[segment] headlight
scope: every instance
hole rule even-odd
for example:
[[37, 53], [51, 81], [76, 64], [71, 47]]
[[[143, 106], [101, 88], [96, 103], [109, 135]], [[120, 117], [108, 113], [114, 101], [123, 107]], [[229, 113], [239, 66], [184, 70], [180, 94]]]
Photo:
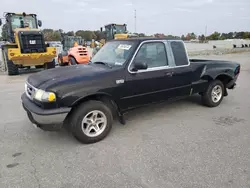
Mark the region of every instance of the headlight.
[[39, 101], [44, 102], [52, 102], [56, 101], [56, 97], [55, 93], [51, 92], [47, 92], [40, 89], [38, 89], [35, 93], [34, 98]]

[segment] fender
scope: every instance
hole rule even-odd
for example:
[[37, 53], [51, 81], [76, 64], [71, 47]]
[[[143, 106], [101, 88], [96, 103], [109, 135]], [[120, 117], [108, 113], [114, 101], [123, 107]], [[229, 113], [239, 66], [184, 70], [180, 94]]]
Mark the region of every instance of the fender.
[[219, 68], [209, 67], [210, 66], [205, 66], [201, 74], [201, 78], [208, 78], [213, 79], [213, 80], [218, 78], [219, 77], [227, 77], [231, 79], [231, 80], [234, 79], [235, 76], [234, 71], [232, 68], [228, 68], [226, 69], [223, 67]]
[[85, 101], [91, 100], [98, 100], [102, 101], [107, 104], [107, 105], [111, 107], [111, 109], [112, 109], [116, 110], [112, 112], [114, 116], [115, 113], [116, 114], [118, 115], [118, 119], [120, 123], [124, 125], [125, 124], [125, 120], [123, 116], [123, 114], [120, 109], [119, 105], [115, 99], [109, 94], [104, 92], [99, 92], [90, 94], [87, 95], [77, 99], [72, 105], [73, 108], [79, 104], [80, 104]]
[[72, 106], [75, 106], [80, 103], [86, 100], [87, 99], [95, 98], [100, 96], [101, 97], [106, 97], [112, 100], [113, 100], [113, 98], [110, 94], [103, 92], [92, 92], [94, 93], [89, 93], [79, 98], [72, 103]]

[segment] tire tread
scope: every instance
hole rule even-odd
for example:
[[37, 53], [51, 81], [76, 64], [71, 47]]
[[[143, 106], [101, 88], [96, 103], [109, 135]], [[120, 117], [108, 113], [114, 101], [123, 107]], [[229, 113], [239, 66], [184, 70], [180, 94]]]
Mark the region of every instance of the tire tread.
[[8, 59], [7, 64], [8, 75], [18, 75], [19, 73], [18, 67], [10, 60], [9, 61]]

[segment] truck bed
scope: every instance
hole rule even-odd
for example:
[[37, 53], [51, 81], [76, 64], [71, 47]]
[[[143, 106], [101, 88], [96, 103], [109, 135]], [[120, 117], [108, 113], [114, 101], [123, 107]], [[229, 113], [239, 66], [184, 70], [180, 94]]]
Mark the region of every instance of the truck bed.
[[213, 68], [211, 69], [218, 69], [216, 68], [220, 69], [222, 67], [225, 69], [230, 68], [237, 69], [235, 68], [241, 66], [238, 63], [230, 61], [221, 60], [217, 60], [201, 59], [189, 59], [191, 67], [195, 70], [199, 67], [204, 67], [205, 65], [207, 69]]

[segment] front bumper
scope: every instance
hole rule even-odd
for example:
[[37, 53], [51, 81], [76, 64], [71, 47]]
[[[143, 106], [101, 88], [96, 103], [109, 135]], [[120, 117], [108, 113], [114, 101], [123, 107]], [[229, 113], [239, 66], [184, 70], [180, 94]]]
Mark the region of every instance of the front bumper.
[[23, 93], [21, 97], [22, 103], [24, 109], [27, 113], [29, 120], [36, 126], [44, 130], [49, 131], [56, 131], [62, 128], [64, 121], [71, 109], [72, 108], [65, 108], [49, 109], [45, 110], [41, 108], [36, 105], [27, 97], [25, 93]]
[[50, 62], [55, 58], [57, 57], [56, 52], [56, 48], [52, 47], [47, 47], [47, 52], [35, 53], [20, 53], [20, 49], [18, 48], [12, 48], [8, 49], [8, 56], [9, 60], [13, 61], [15, 65], [16, 64], [25, 66], [40, 65], [44, 65], [44, 63]]

